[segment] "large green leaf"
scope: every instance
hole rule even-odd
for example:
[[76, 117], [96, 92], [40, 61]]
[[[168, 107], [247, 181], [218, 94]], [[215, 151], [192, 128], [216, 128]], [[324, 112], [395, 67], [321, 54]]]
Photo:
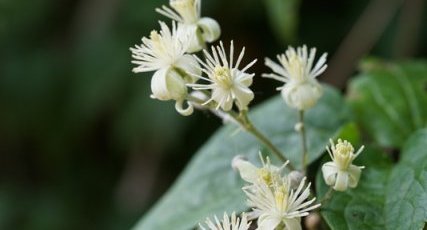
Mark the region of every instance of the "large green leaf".
[[390, 147], [401, 147], [407, 138], [416, 130], [427, 126], [427, 62], [416, 62], [396, 64], [384, 63], [377, 61], [367, 61], [364, 65], [365, 67], [362, 73], [351, 82], [348, 98], [355, 112], [355, 116], [361, 124], [363, 129], [375, 139], [381, 146]]
[[387, 229], [417, 230], [422, 229], [427, 221], [427, 129], [423, 129], [413, 135], [405, 145], [401, 156], [401, 160], [397, 166], [393, 169], [387, 188], [387, 194], [385, 210], [386, 218], [386, 225]]
[[[344, 192], [335, 192], [330, 200], [322, 205], [322, 214], [330, 227], [334, 230], [339, 230], [343, 229], [356, 230], [362, 229], [367, 230], [379, 229], [396, 230], [421, 230], [427, 220], [427, 130], [423, 129], [415, 133], [406, 143], [402, 153], [402, 160], [393, 168], [389, 158], [375, 150], [368, 150], [361, 154], [360, 159], [356, 159], [356, 165], [363, 165], [367, 167], [363, 171], [358, 187]], [[320, 171], [317, 176], [317, 189], [318, 197], [322, 197], [328, 189], [323, 180]]]
[[[206, 217], [214, 215], [220, 215], [225, 211], [245, 211], [244, 198], [241, 188], [243, 183], [239, 177], [231, 168], [230, 164], [233, 157], [238, 154], [243, 154], [258, 163], [257, 157], [258, 151], [263, 148], [253, 137], [243, 132], [235, 133], [237, 127], [233, 125], [228, 125], [219, 130], [196, 154], [180, 177], [173, 186], [160, 201], [134, 228], [139, 230], [152, 229], [160, 230], [165, 229], [188, 229], [194, 226]], [[287, 107], [279, 96], [268, 101], [257, 108], [250, 115], [256, 126], [270, 137], [273, 143], [286, 153], [286, 157], [296, 166], [300, 165], [301, 152], [299, 136], [294, 130], [294, 126], [297, 120], [297, 112]], [[306, 126], [308, 138], [309, 160], [313, 161], [321, 155], [329, 138], [333, 136], [339, 131], [340, 127], [348, 121], [348, 111], [339, 93], [327, 86], [324, 95], [316, 106], [306, 113]]]

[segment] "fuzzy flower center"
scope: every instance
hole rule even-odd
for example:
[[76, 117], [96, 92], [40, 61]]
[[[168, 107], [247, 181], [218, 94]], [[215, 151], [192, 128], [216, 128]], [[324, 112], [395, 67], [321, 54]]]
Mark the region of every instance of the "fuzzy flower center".
[[352, 145], [347, 141], [338, 140], [338, 142], [335, 147], [335, 151], [334, 153], [340, 168], [343, 169], [347, 169], [352, 160], [352, 155], [354, 151], [354, 149]]
[[288, 192], [285, 186], [283, 185], [281, 185], [277, 187], [274, 192], [274, 196], [276, 204], [276, 206], [280, 212], [281, 212], [285, 211], [287, 207], [286, 202], [286, 201], [288, 198]]
[[230, 68], [218, 66], [214, 68], [213, 76], [215, 81], [221, 88], [228, 89], [232, 88], [233, 84]]
[[271, 185], [273, 182], [273, 177], [270, 171], [264, 168], [260, 168], [262, 169], [258, 169], [257, 173], [260, 178], [266, 183], [264, 184]]
[[304, 60], [295, 53], [292, 53], [288, 58], [289, 65], [287, 69], [292, 79], [298, 81], [304, 81], [305, 79], [305, 70], [306, 66]]

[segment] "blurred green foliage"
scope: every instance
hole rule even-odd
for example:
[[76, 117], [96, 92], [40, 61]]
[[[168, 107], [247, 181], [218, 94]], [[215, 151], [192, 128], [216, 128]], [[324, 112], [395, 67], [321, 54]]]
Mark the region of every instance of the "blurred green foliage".
[[[154, 12], [154, 8], [168, 2], [155, 0], [36, 0], [32, 1], [14, 0], [0, 0], [0, 229], [126, 229], [132, 226], [151, 204], [164, 192], [198, 147], [221, 123], [209, 114], [199, 113], [189, 118], [180, 117], [170, 104], [149, 99], [150, 89], [149, 74], [132, 74], [129, 47], [139, 43], [141, 37], [148, 35], [150, 30], [158, 28], [157, 20], [167, 20]], [[204, 0], [203, 5], [203, 14], [216, 18], [223, 28], [222, 40], [234, 39], [238, 45], [247, 47], [247, 58], [257, 57], [260, 61], [254, 69], [256, 73], [267, 72], [261, 63], [264, 56], [272, 56], [281, 51], [289, 44], [307, 44], [318, 47], [322, 51], [334, 52], [368, 2], [357, 0], [346, 1], [332, 0], [328, 1], [302, 0], [290, 12], [290, 19], [277, 16], [278, 23], [273, 15], [269, 15], [267, 3], [276, 1], [239, 0], [234, 1], [218, 0], [212, 1]], [[254, 87], [256, 94], [255, 104], [276, 93], [273, 82], [256, 77]], [[396, 19], [374, 49], [375, 53], [391, 57], [390, 47], [386, 41], [395, 39]], [[417, 56], [426, 55], [426, 29], [424, 24], [419, 33]]]

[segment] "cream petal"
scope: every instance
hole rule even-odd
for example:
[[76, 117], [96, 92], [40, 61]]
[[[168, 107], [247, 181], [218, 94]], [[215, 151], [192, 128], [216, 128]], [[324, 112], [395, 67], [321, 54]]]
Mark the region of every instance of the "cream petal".
[[338, 171], [335, 186], [332, 188], [337, 191], [343, 191], [347, 190], [349, 182], [349, 177], [347, 172], [343, 171]]
[[216, 40], [220, 37], [221, 31], [220, 27], [217, 21], [211, 18], [205, 17], [203, 18], [202, 18], [198, 21], [198, 25], [202, 32], [203, 39], [208, 42], [212, 42]]
[[266, 214], [262, 215], [261, 215], [258, 220], [258, 229], [261, 230], [272, 230], [276, 228], [280, 223], [281, 222], [281, 218], [279, 216], [275, 216]]
[[335, 184], [336, 180], [336, 176], [338, 172], [338, 170], [334, 162], [326, 162], [322, 167], [322, 173], [326, 184], [330, 186], [332, 186]]
[[169, 69], [161, 69], [157, 71], [156, 71], [153, 76], [151, 80], [151, 88], [154, 98], [161, 100], [170, 100], [171, 98], [170, 94], [167, 87], [167, 75], [169, 71]]
[[248, 74], [239, 70], [235, 69], [232, 69], [233, 73], [232, 74], [237, 77], [235, 77], [235, 81], [236, 81], [245, 86], [248, 87], [253, 84], [253, 74]]
[[184, 116], [188, 116], [192, 114], [194, 112], [194, 108], [193, 108], [192, 104], [191, 104], [187, 102], [187, 108], [184, 108], [183, 105], [184, 101], [182, 100], [178, 100], [180, 101], [176, 101], [175, 106], [175, 110], [176, 108], [177, 112]]
[[244, 180], [250, 183], [256, 183], [257, 181], [258, 176], [257, 174], [258, 168], [248, 161], [240, 159], [238, 159], [234, 162], [233, 163], [237, 169], [238, 169], [243, 180]]
[[236, 102], [240, 110], [248, 109], [247, 108], [248, 104], [254, 99], [254, 94], [249, 88], [236, 84], [233, 88], [232, 90], [235, 97], [237, 101]]
[[285, 223], [286, 229], [286, 230], [290, 229], [288, 230], [302, 230], [300, 218], [292, 218], [288, 219], [284, 219], [283, 222]]
[[178, 100], [182, 100], [187, 94], [187, 88], [185, 82], [178, 73], [169, 68], [164, 68], [166, 69], [161, 69], [155, 72], [152, 78], [151, 83], [151, 87], [154, 98], [161, 100], [172, 100], [170, 99]]
[[349, 181], [349, 187], [351, 188], [355, 188], [357, 185], [361, 175], [361, 168], [353, 165], [350, 165], [348, 169]]
[[318, 100], [321, 96], [323, 91], [321, 86], [316, 80], [312, 79], [303, 83], [294, 82], [290, 82], [285, 85], [282, 90], [282, 96], [290, 107], [295, 108], [299, 110], [306, 110], [314, 106]]
[[231, 92], [222, 88], [218, 87], [217, 87], [213, 89], [212, 95], [212, 99], [218, 103], [221, 108], [225, 111], [227, 111], [231, 110], [233, 104], [233, 100], [231, 94]]
[[186, 54], [179, 59], [177, 61], [175, 64], [177, 67], [185, 71], [188, 75], [188, 77], [184, 79], [187, 83], [194, 83], [199, 79], [194, 75], [200, 76], [202, 73], [200, 66], [196, 59], [191, 55]]
[[182, 43], [187, 44], [187, 48], [188, 47], [186, 51], [189, 53], [194, 53], [199, 51], [203, 49], [203, 41], [200, 41], [197, 34], [199, 29], [197, 25], [195, 24], [180, 24], [180, 31], [179, 37], [183, 40]]

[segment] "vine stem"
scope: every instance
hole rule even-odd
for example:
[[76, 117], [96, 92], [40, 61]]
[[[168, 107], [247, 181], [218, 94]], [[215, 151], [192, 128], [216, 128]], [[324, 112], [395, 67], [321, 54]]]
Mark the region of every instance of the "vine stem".
[[[284, 155], [269, 139], [256, 128], [250, 120], [247, 114], [247, 110], [240, 110], [240, 114], [232, 110], [230, 111], [225, 111], [222, 113], [218, 113], [213, 110], [214, 107], [207, 105], [205, 105], [211, 112], [219, 117], [224, 120], [228, 120], [230, 119], [224, 115], [228, 115], [235, 121], [243, 128], [248, 132], [254, 136], [260, 142], [267, 146], [276, 157], [284, 163], [288, 161]], [[202, 99], [195, 97], [190, 94], [185, 98], [189, 101], [200, 105], [204, 102]], [[290, 162], [286, 165], [291, 171], [295, 169]], [[179, 73], [183, 76], [185, 76], [185, 72]]]
[[329, 200], [330, 200], [331, 196], [332, 197], [334, 191], [331, 186], [330, 188], [329, 186], [329, 189], [322, 198], [323, 199], [320, 199], [319, 203], [323, 203]]
[[300, 134], [301, 141], [302, 155], [302, 159], [301, 164], [302, 162], [302, 168], [304, 173], [306, 172], [307, 164], [307, 156], [308, 152], [307, 147], [306, 134], [304, 120], [304, 112], [305, 111], [301, 110], [299, 112], [299, 122], [300, 126], [297, 130]]
[[[262, 143], [270, 149], [273, 154], [283, 162], [289, 161], [284, 157], [284, 155], [271, 141], [254, 126], [247, 115], [247, 111], [243, 109], [238, 116], [235, 112], [230, 112], [230, 114], [246, 131], [250, 133], [255, 137]], [[290, 170], [294, 170], [294, 167], [289, 163], [287, 166]]]

